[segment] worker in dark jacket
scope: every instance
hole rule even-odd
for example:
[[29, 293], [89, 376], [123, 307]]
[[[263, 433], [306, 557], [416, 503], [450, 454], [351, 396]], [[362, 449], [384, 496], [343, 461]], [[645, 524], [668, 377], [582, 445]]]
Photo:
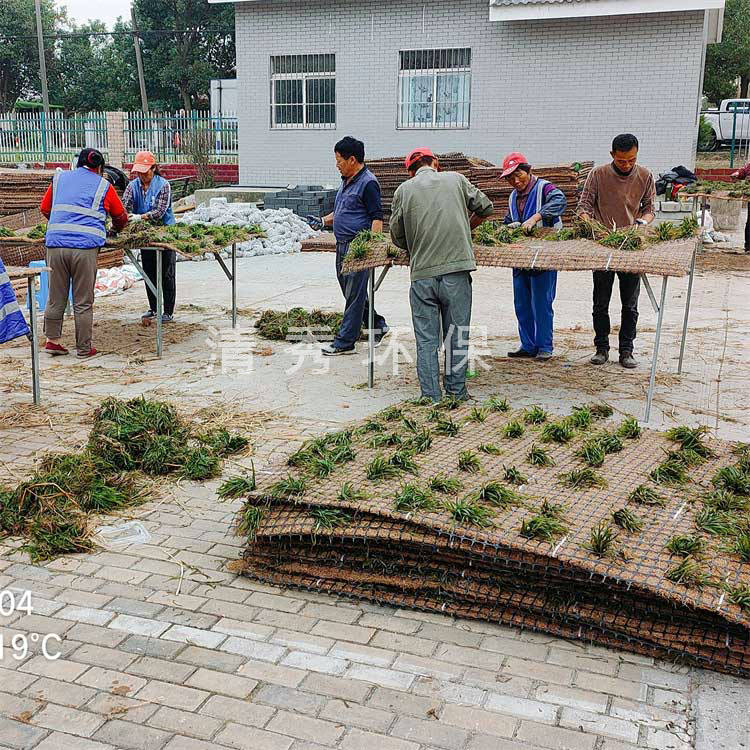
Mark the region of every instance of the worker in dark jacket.
[[[750, 202], [747, 203], [747, 216], [744, 234], [744, 245], [745, 253], [750, 253]], [[750, 178], [750, 161], [745, 166], [731, 174], [731, 178], [734, 180], [746, 180]]]
[[128, 222], [127, 213], [113, 186], [103, 178], [104, 157], [97, 149], [86, 148], [80, 152], [76, 169], [56, 174], [40, 205], [41, 213], [49, 219], [46, 236], [46, 261], [50, 269], [49, 296], [44, 317], [45, 351], [52, 355], [68, 355], [68, 350], [60, 344], [64, 314], [72, 281], [77, 353], [80, 357], [90, 357], [98, 353], [92, 345], [94, 289], [97, 271], [97, 256], [106, 239], [105, 219], [110, 214], [116, 230], [122, 229]]
[[[334, 146], [337, 168], [343, 180], [336, 197], [334, 212], [320, 219], [313, 217], [306, 218], [311, 226], [317, 230], [332, 225], [336, 241], [336, 269], [338, 281], [346, 301], [343, 319], [334, 341], [321, 349], [324, 356], [337, 356], [355, 353], [355, 344], [359, 337], [363, 326], [368, 327], [369, 313], [369, 304], [367, 288], [369, 274], [367, 270], [343, 275], [342, 266], [351, 242], [361, 230], [369, 230], [378, 234], [383, 231], [383, 212], [380, 187], [377, 179], [364, 164], [365, 148], [362, 142], [348, 135]], [[375, 311], [374, 338], [377, 347], [389, 331], [384, 318]]]
[[[507, 353], [511, 358], [533, 358], [545, 362], [553, 356], [554, 301], [556, 293], [557, 271], [551, 270], [547, 271], [513, 268], [514, 303], [521, 343], [520, 349]], [[562, 229], [562, 217], [567, 204], [565, 196], [555, 185], [534, 175], [531, 166], [523, 154], [516, 152], [508, 155], [504, 160], [502, 176], [514, 187], [509, 199], [509, 211], [505, 218], [505, 224], [519, 223], [527, 233], [540, 226]]]

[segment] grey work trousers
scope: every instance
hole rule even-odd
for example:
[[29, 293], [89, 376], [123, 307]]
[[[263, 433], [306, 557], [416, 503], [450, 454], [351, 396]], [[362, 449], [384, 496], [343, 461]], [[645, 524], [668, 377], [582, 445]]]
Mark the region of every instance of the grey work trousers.
[[472, 279], [469, 271], [462, 271], [411, 282], [410, 297], [413, 325], [416, 339], [417, 371], [422, 396], [438, 402], [441, 398], [439, 351], [441, 344], [445, 346], [444, 388], [447, 395], [463, 398], [466, 394], [466, 373], [468, 365], [469, 332], [472, 304]]
[[73, 289], [73, 304], [76, 338], [76, 347], [79, 353], [88, 353], [92, 347], [93, 312], [94, 292], [97, 270], [97, 248], [46, 248], [46, 261], [50, 269], [49, 295], [44, 316], [44, 333], [50, 340], [62, 337], [63, 319], [67, 303], [71, 281]]

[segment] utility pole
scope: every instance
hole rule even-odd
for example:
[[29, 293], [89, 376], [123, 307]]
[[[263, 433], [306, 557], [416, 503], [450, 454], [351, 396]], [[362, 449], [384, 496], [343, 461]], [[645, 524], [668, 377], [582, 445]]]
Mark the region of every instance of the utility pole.
[[149, 110], [146, 92], [143, 65], [141, 54], [140, 38], [138, 33], [138, 29], [134, 5], [131, 4], [131, 15], [133, 34], [133, 39], [135, 50], [142, 108], [143, 113], [147, 114]]
[[50, 111], [49, 106], [48, 86], [47, 81], [46, 65], [44, 49], [43, 34], [41, 11], [41, 0], [35, 0], [35, 9], [37, 33], [40, 74], [42, 89], [43, 104], [45, 115], [49, 116]]

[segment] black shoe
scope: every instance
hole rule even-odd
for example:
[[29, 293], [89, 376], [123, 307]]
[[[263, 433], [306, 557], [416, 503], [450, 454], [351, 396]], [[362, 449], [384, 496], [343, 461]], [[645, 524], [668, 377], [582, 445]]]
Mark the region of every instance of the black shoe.
[[619, 361], [620, 365], [624, 368], [629, 369], [635, 369], [637, 366], [637, 362], [634, 358], [632, 352], [626, 352], [620, 354]]
[[381, 330], [376, 331], [374, 338], [374, 345], [376, 348], [380, 346], [386, 336], [390, 333], [390, 329], [386, 326]]
[[156, 315], [155, 311], [149, 310], [149, 311], [143, 314], [141, 319], [143, 320], [150, 319], [154, 318]]
[[350, 355], [355, 354], [355, 345], [347, 348], [339, 348], [334, 346], [331, 344], [322, 347], [321, 351], [323, 356], [333, 356]]
[[541, 361], [550, 361], [553, 357], [553, 352], [549, 351], [539, 351], [536, 356], [534, 360]]
[[536, 357], [536, 354], [533, 354], [527, 351], [520, 347], [518, 350], [506, 353], [509, 358], [527, 358], [532, 359]]
[[608, 361], [609, 357], [609, 351], [602, 349], [598, 349], [595, 355], [590, 360], [591, 364], [598, 365], [603, 365]]
[[163, 313], [162, 316], [162, 323], [170, 323], [174, 321], [173, 315], [165, 313]]

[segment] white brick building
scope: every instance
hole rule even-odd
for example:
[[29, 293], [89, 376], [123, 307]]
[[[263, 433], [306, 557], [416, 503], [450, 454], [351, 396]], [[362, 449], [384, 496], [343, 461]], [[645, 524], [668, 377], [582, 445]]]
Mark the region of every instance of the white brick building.
[[364, 140], [369, 158], [403, 154], [422, 144], [439, 152], [460, 151], [496, 162], [508, 151], [520, 149], [536, 164], [590, 159], [607, 161], [612, 136], [628, 130], [641, 138], [642, 161], [655, 170], [693, 164], [705, 47], [721, 34], [723, 0], [372, 0], [210, 0], [236, 3], [237, 58], [241, 184], [281, 184], [300, 181], [336, 181], [332, 148], [337, 139], [350, 134]]

